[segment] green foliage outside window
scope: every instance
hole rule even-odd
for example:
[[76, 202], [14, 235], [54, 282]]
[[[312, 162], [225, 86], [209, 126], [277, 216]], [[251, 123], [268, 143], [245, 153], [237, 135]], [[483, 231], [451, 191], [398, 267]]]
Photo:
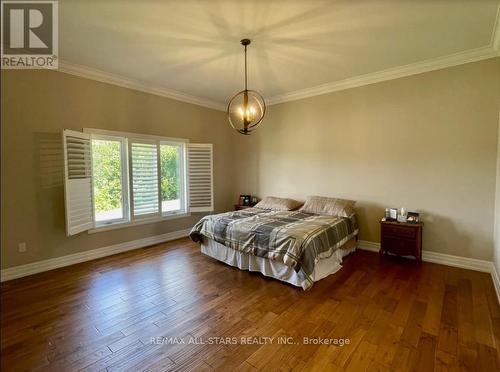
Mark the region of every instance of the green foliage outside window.
[[161, 161], [161, 184], [162, 200], [173, 200], [180, 199], [180, 180], [178, 163], [179, 165], [179, 147], [176, 146], [162, 145], [160, 153]]
[[122, 196], [121, 173], [121, 143], [117, 141], [93, 140], [92, 143], [93, 167], [94, 191], [95, 206], [96, 212], [109, 211], [121, 207]]
[[[92, 140], [93, 167], [95, 208], [97, 212], [109, 211], [114, 209], [121, 208], [122, 200], [121, 167], [121, 143], [117, 141], [99, 140]], [[179, 154], [179, 147], [166, 145], [162, 145], [160, 149], [161, 171], [161, 186], [162, 200], [173, 200], [180, 199]]]

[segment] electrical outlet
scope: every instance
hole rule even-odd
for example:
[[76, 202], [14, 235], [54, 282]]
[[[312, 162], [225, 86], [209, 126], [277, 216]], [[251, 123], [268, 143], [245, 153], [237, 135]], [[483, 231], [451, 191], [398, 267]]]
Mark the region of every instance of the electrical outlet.
[[25, 242], [22, 242], [18, 244], [18, 249], [19, 253], [23, 253], [27, 251], [27, 246]]

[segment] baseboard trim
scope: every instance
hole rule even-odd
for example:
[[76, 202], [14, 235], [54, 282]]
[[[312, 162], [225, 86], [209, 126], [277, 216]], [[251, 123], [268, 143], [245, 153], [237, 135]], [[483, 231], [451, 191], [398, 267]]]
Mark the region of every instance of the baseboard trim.
[[69, 255], [18, 266], [1, 270], [0, 275], [0, 281], [2, 282], [34, 274], [59, 268], [104, 257], [136, 249], [185, 237], [189, 235], [190, 229], [186, 229], [126, 242]]
[[[492, 273], [493, 263], [490, 261], [476, 259], [459, 256], [445, 254], [436, 252], [423, 250], [422, 253], [422, 260], [426, 262], [467, 269], [478, 271]], [[359, 249], [375, 252], [379, 252], [380, 247], [380, 243], [368, 241], [359, 240], [357, 245]]]
[[[88, 251], [45, 260], [1, 270], [0, 273], [0, 281], [2, 282], [59, 268], [108, 256], [173, 240], [189, 236], [190, 229], [186, 229], [140, 239], [121, 243]], [[422, 251], [422, 260], [428, 262], [478, 271], [491, 273], [492, 279], [499, 302], [500, 304], [500, 277], [492, 262], [483, 260], [445, 254], [429, 251]], [[363, 240], [358, 240], [357, 247], [359, 249], [374, 252], [378, 252], [380, 248], [380, 243]]]
[[[500, 304], [500, 277], [492, 261], [489, 261], [451, 255], [424, 250], [422, 253], [422, 261], [466, 269], [483, 272], [490, 273], [493, 281], [499, 304]], [[374, 252], [379, 252], [380, 247], [380, 243], [362, 240], [358, 240], [357, 247], [359, 249]]]
[[495, 266], [493, 265], [491, 273], [493, 282], [495, 289], [498, 301], [500, 304], [500, 277], [498, 271], [497, 271]]
[[358, 240], [357, 244], [357, 248], [363, 250], [374, 252], [379, 252], [380, 246], [380, 244], [379, 243], [363, 240]]
[[422, 260], [428, 262], [446, 265], [449, 266], [467, 269], [484, 272], [491, 273], [493, 263], [490, 261], [476, 259], [464, 257], [445, 254], [429, 251], [422, 251]]

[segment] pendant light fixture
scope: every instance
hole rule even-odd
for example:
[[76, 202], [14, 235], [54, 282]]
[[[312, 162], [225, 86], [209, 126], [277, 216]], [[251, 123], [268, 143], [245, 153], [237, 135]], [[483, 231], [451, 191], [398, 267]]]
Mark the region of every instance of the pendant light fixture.
[[257, 92], [252, 90], [248, 90], [247, 83], [247, 46], [251, 44], [251, 39], [243, 39], [239, 42], [244, 46], [245, 60], [245, 73], [244, 77], [245, 83], [245, 89], [239, 92], [232, 97], [228, 105], [227, 112], [228, 118], [231, 125], [238, 132], [245, 135], [249, 135], [252, 131], [256, 129], [261, 122], [265, 114], [266, 107], [263, 97]]

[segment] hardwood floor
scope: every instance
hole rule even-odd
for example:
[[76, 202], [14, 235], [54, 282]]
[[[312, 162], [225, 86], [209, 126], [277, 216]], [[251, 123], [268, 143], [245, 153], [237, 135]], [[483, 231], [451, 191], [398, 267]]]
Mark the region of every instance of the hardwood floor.
[[[500, 310], [489, 274], [425, 263], [418, 265], [404, 260], [381, 258], [375, 253], [359, 251], [346, 258], [342, 271], [319, 282], [307, 292], [257, 274], [239, 271], [202, 255], [197, 245], [185, 239], [175, 241], [4, 283], [2, 287], [1, 344], [1, 371], [43, 370], [48, 371], [125, 371], [210, 370], [233, 371], [273, 370], [336, 371], [416, 370], [425, 371], [461, 370], [499, 371], [500, 329]], [[303, 344], [303, 337], [349, 339], [350, 343], [345, 345]], [[261, 344], [242, 344], [242, 337], [246, 341], [261, 341]], [[264, 337], [274, 338], [272, 343], [264, 344]], [[294, 342], [281, 345], [277, 340]]]

